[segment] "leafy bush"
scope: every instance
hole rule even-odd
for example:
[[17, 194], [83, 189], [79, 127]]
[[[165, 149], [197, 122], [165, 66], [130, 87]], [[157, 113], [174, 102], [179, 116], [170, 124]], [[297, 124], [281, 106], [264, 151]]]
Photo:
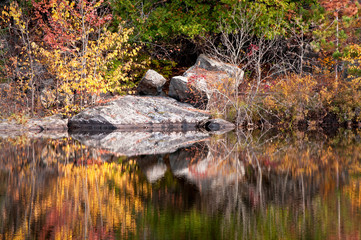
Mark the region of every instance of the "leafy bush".
[[317, 88], [318, 83], [316, 79], [310, 76], [291, 75], [289, 78], [276, 81], [269, 86], [269, 90], [266, 97], [262, 101], [263, 106], [267, 111], [276, 115], [281, 119], [290, 120], [299, 120], [306, 119], [310, 112], [323, 112], [324, 110], [321, 96]]

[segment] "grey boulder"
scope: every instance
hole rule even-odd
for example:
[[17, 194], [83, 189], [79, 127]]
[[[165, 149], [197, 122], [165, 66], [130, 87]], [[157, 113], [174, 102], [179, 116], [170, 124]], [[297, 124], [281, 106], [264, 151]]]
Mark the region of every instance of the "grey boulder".
[[58, 115], [55, 115], [43, 118], [35, 119], [30, 119], [25, 125], [28, 129], [32, 129], [36, 130], [37, 129], [43, 131], [53, 131], [57, 130], [58, 131], [65, 131], [69, 128], [67, 127], [68, 123], [68, 119], [63, 119], [63, 118], [60, 114], [56, 114]]
[[207, 109], [208, 103], [211, 99], [213, 94], [218, 88], [219, 86], [223, 86], [225, 82], [229, 82], [225, 85], [231, 85], [231, 89], [236, 89], [243, 78], [244, 72], [236, 66], [218, 61], [203, 54], [201, 54], [198, 58], [195, 64], [184, 73], [183, 76], [176, 76], [171, 79], [169, 89], [169, 96], [183, 102], [189, 103], [194, 106], [201, 109]]
[[181, 102], [188, 103], [197, 108], [205, 109], [209, 98], [209, 92], [207, 88], [207, 84], [204, 78], [200, 78], [195, 81], [191, 84], [188, 77], [180, 76], [176, 76], [171, 79], [168, 95], [173, 98]]
[[137, 91], [139, 95], [149, 95], [156, 96], [161, 94], [162, 93], [162, 89], [165, 83], [166, 83], [166, 79], [161, 75], [155, 71], [150, 69], [150, 71], [149, 69], [141, 80], [138, 86]]
[[208, 71], [214, 72], [220, 74], [225, 74], [221, 76], [226, 76], [234, 78], [237, 77], [243, 77], [243, 71], [239, 68], [236, 66], [216, 60], [207, 56], [203, 54], [201, 54], [197, 59], [195, 64], [184, 73], [184, 76], [188, 76], [192, 74], [196, 73], [197, 69], [202, 69]]
[[195, 108], [188, 104], [178, 102], [174, 99], [166, 97], [128, 96], [123, 96], [103, 106], [91, 107], [69, 119], [69, 129], [77, 130], [112, 130], [116, 129], [125, 131], [145, 129], [155, 131], [159, 130], [166, 131], [195, 130], [199, 122], [205, 121], [211, 117], [209, 113]]

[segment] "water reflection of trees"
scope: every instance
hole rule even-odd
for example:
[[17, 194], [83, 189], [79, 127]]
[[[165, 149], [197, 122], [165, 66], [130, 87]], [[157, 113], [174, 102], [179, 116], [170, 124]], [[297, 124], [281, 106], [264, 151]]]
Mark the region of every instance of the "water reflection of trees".
[[142, 197], [146, 197], [150, 192], [146, 184], [141, 184], [140, 188], [134, 187], [140, 184], [139, 176], [132, 171], [124, 172], [118, 164], [105, 164], [100, 168], [95, 165], [85, 167], [59, 166], [57, 173], [49, 174], [50, 172], [25, 170], [20, 175], [5, 173], [0, 174], [2, 178], [6, 178], [6, 187], [3, 193], [6, 197], [1, 202], [2, 219], [1, 224], [1, 234], [6, 239], [23, 239], [32, 238], [36, 239], [61, 238], [68, 239], [72, 238], [109, 239], [119, 236], [128, 237], [136, 234], [136, 216], [143, 211]]
[[[360, 210], [361, 193], [360, 188], [361, 179], [355, 175], [360, 174], [360, 139], [358, 131], [342, 130], [333, 137], [317, 132], [279, 133], [247, 134], [222, 138], [215, 138], [196, 149], [202, 149], [202, 154], [192, 153], [192, 149], [187, 148], [170, 155], [170, 160], [175, 157], [178, 161], [173, 162], [170, 167], [174, 175], [185, 179], [195, 185], [200, 192], [200, 200], [196, 207], [199, 211], [204, 212], [214, 217], [220, 215], [225, 235], [231, 232], [235, 235], [247, 238], [261, 238], [266, 235], [272, 238], [293, 238], [298, 237], [307, 232], [313, 237], [326, 238], [334, 237], [341, 238], [353, 236], [361, 237], [357, 227], [361, 220], [354, 212], [356, 204]], [[325, 221], [323, 225], [319, 223], [316, 216]], [[165, 218], [168, 212], [164, 211]]]
[[20, 141], [16, 139], [7, 139], [1, 142], [1, 168], [0, 177], [3, 181], [0, 187], [1, 194], [0, 205], [2, 216], [0, 222], [0, 233], [4, 239], [35, 239], [62, 238], [67, 239], [71, 238], [110, 239], [119, 236], [128, 237], [135, 234], [136, 224], [135, 216], [143, 210], [142, 198], [150, 194], [147, 183], [139, 177], [137, 167], [130, 158], [126, 164], [107, 163], [106, 161], [122, 160], [105, 151], [90, 149], [70, 139], [46, 140], [37, 139]]
[[[231, 156], [231, 151], [235, 152], [233, 157], [223, 158], [227, 163], [236, 161], [240, 167], [239, 169], [244, 172], [242, 180], [238, 184], [234, 184], [229, 187], [231, 189], [241, 188], [240, 192], [250, 205], [254, 206], [270, 203], [274, 203], [282, 205], [296, 201], [310, 201], [314, 195], [321, 193], [324, 196], [347, 183], [349, 169], [354, 167], [359, 164], [359, 158], [361, 147], [355, 141], [357, 135], [343, 132], [342, 139], [330, 139], [326, 136], [321, 134], [317, 136], [313, 133], [309, 135], [306, 133], [297, 133], [297, 135], [287, 134], [276, 134], [252, 136], [248, 135], [240, 135], [237, 139], [234, 135], [233, 140], [219, 139], [216, 144], [224, 146], [223, 151], [216, 147], [216, 152], [221, 155]], [[214, 143], [210, 142], [212, 151]], [[231, 195], [239, 195], [237, 192]], [[317, 140], [309, 139], [316, 137]], [[231, 193], [226, 193], [225, 196], [229, 195]]]
[[320, 133], [284, 133], [270, 132], [260, 133], [229, 134], [225, 136], [215, 136], [208, 141], [203, 141], [167, 154], [132, 157], [122, 157], [107, 150], [85, 146], [71, 139], [43, 140], [18, 137], [0, 140], [0, 209], [2, 213], [0, 220], [0, 232], [3, 238], [69, 238], [96, 237], [100, 239], [123, 238], [177, 238], [212, 238], [298, 238], [307, 234], [312, 238], [361, 238], [358, 226], [361, 221], [360, 213], [361, 209], [360, 173], [361, 145], [358, 131], [341, 131], [333, 137]]

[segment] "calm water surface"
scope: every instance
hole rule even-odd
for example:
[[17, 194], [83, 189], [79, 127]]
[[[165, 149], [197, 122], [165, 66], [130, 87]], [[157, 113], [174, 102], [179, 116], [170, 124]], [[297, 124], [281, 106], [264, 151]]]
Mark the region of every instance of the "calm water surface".
[[[46, 136], [39, 138], [20, 136], [14, 137], [0, 136], [0, 239], [361, 239], [361, 132], [357, 130], [339, 130], [329, 135], [318, 131], [285, 133], [275, 131], [244, 133], [210, 137], [205, 134], [193, 138], [182, 133], [164, 137], [161, 133], [137, 134], [116, 133], [99, 135]], [[188, 139], [180, 144], [180, 139]]]

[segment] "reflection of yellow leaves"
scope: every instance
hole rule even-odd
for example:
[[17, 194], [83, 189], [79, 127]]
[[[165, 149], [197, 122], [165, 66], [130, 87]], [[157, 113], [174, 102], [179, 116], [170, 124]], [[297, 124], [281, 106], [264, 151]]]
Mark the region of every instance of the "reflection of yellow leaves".
[[351, 154], [356, 152], [358, 154], [356, 158], [355, 156], [355, 161], [352, 161], [350, 165], [350, 174], [355, 176], [357, 177], [351, 177], [351, 181], [350, 182], [344, 189], [344, 191], [348, 194], [351, 199], [352, 203], [356, 206], [361, 207], [361, 167], [360, 154], [359, 149], [354, 149], [351, 153]]
[[[75, 167], [71, 164], [65, 165], [60, 165], [58, 170], [59, 174], [54, 186], [45, 190], [38, 190], [36, 194], [47, 196], [41, 198], [37, 197], [33, 206], [34, 212], [31, 221], [37, 222], [44, 218], [44, 231], [46, 231], [47, 224], [51, 224], [54, 237], [79, 236], [79, 232], [89, 231], [101, 229], [111, 237], [113, 229], [120, 227], [120, 232], [122, 237], [126, 238], [136, 230], [136, 225], [135, 218], [136, 214], [143, 211], [143, 206], [142, 201], [135, 186], [139, 185], [139, 180], [137, 174], [129, 172], [125, 172], [121, 164], [106, 163], [100, 166], [96, 165], [84, 167]], [[16, 233], [6, 233], [10, 240], [13, 236], [17, 236], [21, 239], [25, 239], [28, 233], [29, 218], [26, 218], [23, 225], [19, 228]], [[32, 176], [30, 170], [24, 174], [31, 181]], [[24, 185], [19, 187], [25, 191], [31, 190]], [[147, 188], [142, 188], [142, 194], [148, 194]], [[99, 226], [99, 217], [103, 221], [101, 226]], [[84, 222], [87, 218], [89, 222]], [[67, 224], [62, 224], [63, 220]]]
[[357, 179], [352, 179], [347, 186], [345, 186], [343, 190], [350, 199], [353, 206], [356, 207], [360, 208], [361, 206], [361, 179], [359, 178], [355, 178]]
[[[32, 208], [32, 216], [21, 219], [22, 225], [14, 229], [10, 228], [4, 235], [8, 239], [14, 239], [14, 235], [21, 239], [29, 238], [29, 227], [30, 223], [41, 221], [43, 225], [42, 231], [48, 232], [47, 226], [52, 226], [51, 232], [55, 234], [51, 238], [67, 239], [73, 236], [80, 236], [86, 230], [93, 234], [100, 234], [96, 231], [101, 230], [105, 239], [111, 238], [114, 229], [118, 229], [121, 236], [126, 238], [136, 230], [135, 216], [143, 210], [143, 203], [140, 197], [151, 194], [146, 182], [143, 186], [138, 177], [136, 161], [125, 161], [121, 164], [109, 163], [102, 163], [101, 156], [111, 154], [106, 150], [101, 150], [94, 152], [90, 149], [70, 139], [65, 139], [31, 142], [26, 136], [10, 138], [5, 141], [0, 140], [0, 149], [1, 147], [0, 159], [5, 155], [1, 167], [17, 174], [9, 176], [9, 186], [7, 195], [12, 196], [14, 200], [24, 199], [25, 206], [31, 204]], [[38, 187], [31, 184], [37, 177], [33, 170], [40, 161], [56, 171], [45, 182], [46, 187]], [[93, 165], [78, 166], [69, 162], [78, 160], [79, 156]], [[12, 215], [5, 212], [10, 209], [2, 209], [5, 217]], [[29, 154], [29, 149], [35, 152], [35, 159], [30, 158], [34, 154]], [[20, 184], [16, 183], [18, 176], [23, 179]], [[30, 200], [33, 192], [35, 201]], [[142, 196], [140, 195], [138, 187], [142, 189]], [[15, 183], [17, 190], [13, 192]], [[39, 232], [39, 239], [42, 232]]]

